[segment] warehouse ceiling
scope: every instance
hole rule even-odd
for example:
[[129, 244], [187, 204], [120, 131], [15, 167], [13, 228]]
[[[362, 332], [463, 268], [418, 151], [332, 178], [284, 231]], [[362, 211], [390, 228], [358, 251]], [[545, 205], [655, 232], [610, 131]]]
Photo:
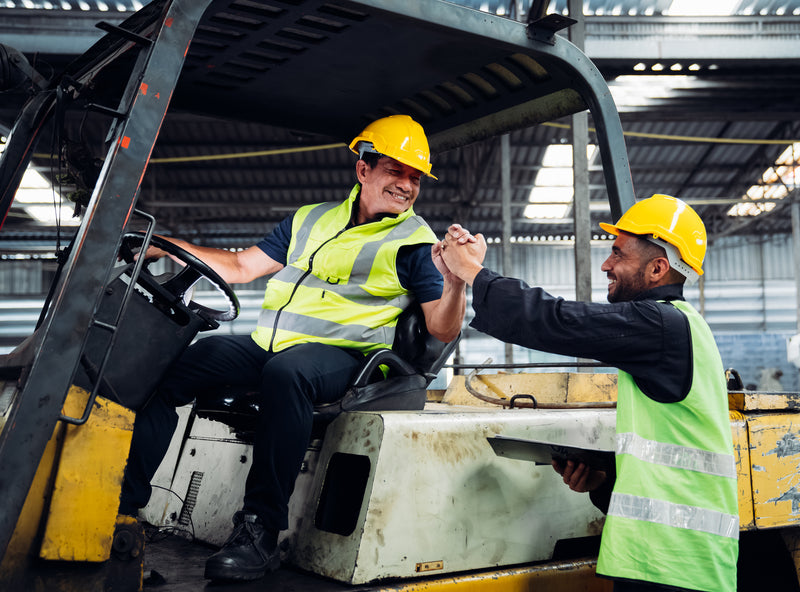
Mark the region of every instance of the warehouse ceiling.
[[[698, 208], [712, 238], [735, 234], [769, 235], [792, 232], [788, 204], [799, 195], [793, 175], [800, 145], [800, 0], [730, 2], [728, 15], [686, 16], [670, 13], [673, 1], [585, 1], [585, 50], [609, 84], [620, 112], [635, 193], [639, 199], [659, 192], [681, 197]], [[297, 110], [276, 113], [273, 105], [241, 101], [235, 88], [279, 67], [287, 59], [359, 22], [359, 13], [343, 14], [333, 1], [327, 18], [298, 20], [278, 44], [261, 44], [245, 58], [219, 55], [229, 36], [258, 27], [283, 7], [302, 8], [303, 0], [236, 0], [225, 14], [205, 19], [187, 57], [186, 72], [205, 72], [206, 85], [179, 90], [163, 125], [142, 185], [137, 207], [156, 216], [159, 231], [215, 246], [249, 247], [299, 205], [344, 198], [354, 182], [354, 156], [344, 145], [354, 133], [350, 118], [337, 119], [314, 108], [325, 89], [316, 89], [312, 75], [300, 85], [286, 81], [272, 92], [296, 101]], [[502, 235], [501, 139], [491, 137], [433, 155], [435, 181], [425, 182], [416, 209], [440, 235], [454, 221], [494, 238]], [[571, 116], [510, 132], [511, 235], [517, 240], [567, 239], [573, 235], [572, 205], [559, 203], [564, 190], [548, 162], [555, 149], [570, 145]], [[87, 20], [121, 21], [136, 2], [74, 3], [75, 11], [37, 10], [7, 2], [0, 14], [0, 37], [5, 43], [16, 25], [33, 44], [39, 21], [55, 29], [38, 37], [42, 51], [19, 48], [44, 75], [61, 70], [77, 55], [64, 40], [86, 33]], [[36, 168], [66, 195], [79, 189], [81, 177], [91, 176], [93, 161], [99, 166], [104, 155], [108, 115], [79, 109], [67, 112], [60, 133], [52, 130], [37, 149]], [[385, 93], [384, 110], [372, 110], [364, 103], [363, 120], [405, 110], [426, 125], [426, 114], [438, 107], [420, 101], [393, 102], [392, 79], [399, 87], [444, 75], [435, 69], [458, 62], [472, 50], [468, 42], [453, 43], [424, 69], [403, 69], [403, 57], [414, 54], [414, 38], [395, 51], [363, 49], [363, 61], [354, 60], [352, 86], [364, 85], [369, 94]], [[0, 251], [21, 250], [54, 242], [55, 229], [31, 218], [34, 204], [52, 211], [51, 198], [39, 198], [40, 203], [17, 201], [0, 232]], [[600, 154], [590, 153], [589, 190], [593, 233], [597, 222], [611, 217]], [[458, 3], [524, 22], [532, 12], [527, 2], [462, 0]], [[0, 130], [9, 128], [24, 97], [17, 93], [0, 94]], [[451, 95], [461, 88], [491, 101], [492, 90], [463, 75], [452, 83]], [[51, 158], [53, 137], [69, 145], [73, 176], [65, 176], [67, 164]], [[558, 213], [530, 208], [534, 187], [555, 197], [545, 199]], [[325, 100], [345, 111], [358, 108], [351, 96], [326, 95]], [[560, 14], [566, 11], [566, 0], [553, 0], [546, 12]], [[589, 143], [596, 143], [595, 122], [589, 117]], [[61, 224], [70, 224], [71, 208], [61, 212]], [[58, 18], [70, 23], [58, 36]], [[330, 61], [335, 65], [338, 54], [331, 48]], [[90, 165], [78, 167], [82, 155]], [[98, 87], [98, 102], [107, 97]]]

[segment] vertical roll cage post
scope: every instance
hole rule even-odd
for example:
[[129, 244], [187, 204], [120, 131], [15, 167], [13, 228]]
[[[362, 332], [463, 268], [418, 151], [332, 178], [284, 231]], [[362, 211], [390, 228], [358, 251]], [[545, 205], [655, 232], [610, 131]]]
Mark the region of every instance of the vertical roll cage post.
[[[117, 122], [112, 143], [63, 273], [58, 282], [50, 308], [33, 343], [33, 359], [27, 375], [10, 407], [0, 436], [0, 553], [6, 550], [43, 452], [57, 422], [83, 348], [83, 341], [74, 339], [77, 334], [85, 337], [101, 298], [107, 278], [115, 262], [123, 230], [135, 206], [141, 181], [180, 72], [186, 52], [198, 23], [208, 4], [208, 0], [156, 0], [123, 24], [140, 35], [149, 36], [150, 45], [139, 53], [123, 95], [121, 111], [128, 114]], [[79, 83], [90, 79], [93, 74], [139, 43], [129, 37], [111, 34], [100, 40], [71, 71], [71, 77]], [[11, 135], [16, 162], [3, 160], [3, 170], [14, 170], [20, 177], [31, 155], [34, 133], [25, 137]], [[43, 121], [55, 98], [33, 98], [40, 105], [25, 109], [40, 114], [33, 119]], [[13, 173], [2, 172], [1, 179]]]

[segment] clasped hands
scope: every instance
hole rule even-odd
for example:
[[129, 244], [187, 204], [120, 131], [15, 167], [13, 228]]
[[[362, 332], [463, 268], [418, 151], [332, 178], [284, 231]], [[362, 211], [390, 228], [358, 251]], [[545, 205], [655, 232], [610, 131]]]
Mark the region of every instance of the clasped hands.
[[[484, 259], [487, 247], [486, 242], [482, 234], [473, 235], [459, 224], [454, 224], [449, 227], [444, 239], [433, 245], [432, 252], [434, 260], [444, 275], [448, 273], [471, 285], [478, 272], [483, 268], [482, 263]], [[444, 268], [438, 265], [440, 261]]]

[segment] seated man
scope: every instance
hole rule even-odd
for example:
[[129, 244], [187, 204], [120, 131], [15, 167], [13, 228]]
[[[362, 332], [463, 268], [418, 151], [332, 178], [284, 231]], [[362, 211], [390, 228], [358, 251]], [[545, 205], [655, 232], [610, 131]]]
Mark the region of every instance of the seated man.
[[[186, 405], [207, 390], [226, 385], [258, 385], [260, 412], [242, 510], [234, 516], [235, 531], [223, 547], [206, 561], [205, 577], [214, 580], [254, 580], [279, 567], [278, 532], [288, 526], [288, 502], [310, 437], [314, 405], [335, 401], [343, 395], [366, 352], [391, 346], [397, 317], [414, 299], [420, 302], [430, 334], [446, 343], [459, 335], [465, 311], [465, 283], [445, 269], [435, 234], [411, 208], [419, 194], [422, 174], [432, 177], [428, 143], [422, 127], [408, 116], [398, 115], [373, 121], [349, 146], [360, 157], [356, 164], [357, 183], [345, 201], [303, 206], [258, 244], [240, 252], [201, 247], [175, 239], [174, 243], [206, 262], [229, 283], [245, 283], [271, 273], [258, 323], [252, 335], [207, 337], [190, 346], [167, 373], [152, 399], [137, 414], [119, 512], [134, 515], [150, 499], [150, 482], [168, 448], [177, 423], [176, 406]], [[459, 226], [452, 231], [466, 242], [473, 238]], [[147, 256], [165, 254], [152, 248]]]

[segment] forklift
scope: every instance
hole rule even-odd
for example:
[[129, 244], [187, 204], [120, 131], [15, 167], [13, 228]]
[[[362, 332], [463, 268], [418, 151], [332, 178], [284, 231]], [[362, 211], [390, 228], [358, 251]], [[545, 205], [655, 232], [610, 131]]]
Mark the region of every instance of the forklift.
[[[98, 23], [106, 35], [58, 74], [46, 79], [12, 48], [1, 48], [8, 80], [25, 80], [29, 94], [15, 121], [0, 161], [0, 219], [5, 219], [24, 172], [47, 129], [57, 129], [71, 113], [91, 112], [105, 121], [98, 136], [107, 151], [99, 163], [88, 163], [75, 174], [86, 188], [80, 225], [62, 259], [35, 331], [11, 353], [0, 356], [0, 590], [140, 590], [151, 584], [175, 591], [202, 588], [204, 580], [181, 569], [226, 539], [232, 510], [219, 500], [239, 501], [249, 456], [246, 425], [212, 410], [185, 408], [171, 450], [155, 479], [170, 494], [155, 495], [139, 520], [116, 515], [136, 410], [145, 403], [168, 365], [199, 335], [235, 318], [240, 308], [235, 292], [201, 261], [177, 248], [170, 252], [186, 265], [176, 274], [156, 274], [134, 251], [153, 245], [171, 248], [154, 235], [156, 218], [136, 207], [141, 185], [165, 116], [182, 112], [277, 126], [344, 143], [369, 121], [391, 113], [408, 113], [424, 125], [435, 154], [588, 110], [593, 116], [612, 217], [617, 220], [635, 201], [620, 119], [605, 81], [591, 60], [558, 33], [573, 21], [537, 8], [525, 24], [438, 0], [154, 0], [120, 24]], [[280, 538], [286, 566], [270, 579], [236, 589], [393, 590], [611, 590], [610, 582], [594, 577], [596, 549], [604, 518], [583, 495], [567, 492], [550, 466], [537, 466], [503, 440], [538, 439], [595, 450], [613, 450], [615, 382], [613, 375], [559, 373], [456, 377], [439, 400], [425, 391], [449, 352], [428, 350], [424, 330], [409, 320], [417, 358], [387, 349], [416, 404], [386, 408], [343, 402], [329, 417], [323, 436], [311, 442], [290, 506], [290, 528]], [[793, 569], [798, 547], [792, 457], [794, 394], [771, 397], [731, 389], [731, 421], [738, 457], [742, 530], [779, 530]], [[156, 541], [145, 544], [144, 525], [170, 529], [191, 524], [192, 540], [177, 551]], [[191, 288], [202, 279], [223, 295], [217, 308], [194, 301]], [[364, 48], [391, 66], [365, 71]], [[537, 405], [522, 405], [518, 397], [535, 399]], [[775, 453], [774, 438], [788, 445]]]

